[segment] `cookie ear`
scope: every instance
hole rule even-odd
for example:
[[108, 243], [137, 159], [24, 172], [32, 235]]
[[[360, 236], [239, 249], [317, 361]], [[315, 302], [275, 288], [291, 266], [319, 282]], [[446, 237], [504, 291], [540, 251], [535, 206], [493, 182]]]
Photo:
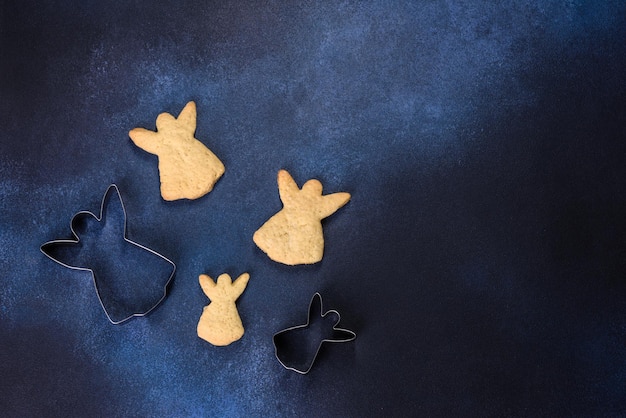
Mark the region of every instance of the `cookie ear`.
[[182, 110], [178, 116], [177, 120], [180, 126], [188, 130], [193, 134], [196, 128], [196, 122], [197, 114], [196, 105], [194, 101], [189, 101], [186, 105]]
[[232, 282], [232, 286], [234, 295], [233, 296], [237, 297], [242, 294], [246, 287], [248, 283], [250, 276], [248, 273], [242, 273], [236, 280]]
[[211, 277], [205, 274], [201, 274], [199, 277], [199, 282], [202, 289], [206, 296], [210, 299], [214, 289], [216, 288], [216, 284], [212, 279]]
[[300, 190], [291, 175], [285, 170], [281, 169], [278, 173], [277, 177], [277, 181], [279, 190], [279, 194], [281, 201], [285, 204], [293, 200]]
[[157, 133], [143, 128], [136, 128], [129, 131], [129, 136], [134, 143], [140, 148], [150, 153], [155, 154], [159, 151], [160, 145], [160, 141]]
[[333, 193], [328, 195], [322, 196], [322, 204], [318, 210], [319, 215], [322, 219], [331, 215], [344, 205], [350, 200], [351, 196], [348, 192], [339, 192], [337, 193]]

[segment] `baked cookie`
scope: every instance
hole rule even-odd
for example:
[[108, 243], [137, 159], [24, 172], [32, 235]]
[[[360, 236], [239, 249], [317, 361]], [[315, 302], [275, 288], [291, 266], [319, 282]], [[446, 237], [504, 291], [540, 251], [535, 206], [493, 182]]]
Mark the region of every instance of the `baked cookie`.
[[322, 260], [324, 248], [324, 241], [321, 220], [329, 216], [347, 203], [351, 194], [344, 192], [322, 195], [322, 184], [316, 179], [308, 180], [300, 190], [292, 177], [286, 170], [280, 170], [277, 177], [280, 198], [284, 207], [272, 217], [254, 233], [253, 239], [257, 246], [262, 250], [273, 260], [288, 265], [313, 264]]
[[245, 289], [250, 277], [248, 273], [242, 273], [233, 283], [229, 274], [223, 274], [219, 276], [216, 283], [207, 275], [203, 274], [199, 276], [200, 285], [205, 294], [211, 301], [210, 305], [205, 306], [197, 326], [197, 336], [216, 346], [224, 346], [240, 339], [244, 333], [244, 329], [236, 307], [235, 302]]
[[139, 147], [146, 151], [158, 156], [162, 199], [169, 201], [180, 199], [196, 199], [210, 192], [225, 170], [224, 166], [217, 156], [198, 140], [194, 136], [196, 128], [196, 104], [191, 100], [180, 113], [177, 119], [168, 113], [161, 113], [156, 120], [156, 132], [141, 128], [132, 129], [129, 133], [131, 140]]

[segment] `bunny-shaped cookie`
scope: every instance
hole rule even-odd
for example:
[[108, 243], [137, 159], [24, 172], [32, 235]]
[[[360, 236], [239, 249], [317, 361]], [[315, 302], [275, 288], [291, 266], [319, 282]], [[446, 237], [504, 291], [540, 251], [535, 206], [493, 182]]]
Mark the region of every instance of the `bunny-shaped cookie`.
[[318, 262], [322, 259], [324, 250], [324, 241], [321, 220], [331, 215], [350, 200], [350, 194], [344, 192], [322, 195], [322, 184], [316, 179], [308, 180], [300, 190], [292, 177], [286, 170], [279, 170], [277, 178], [280, 198], [284, 206], [281, 210], [272, 217], [254, 233], [253, 240], [272, 260], [288, 265], [311, 264]]
[[157, 132], [141, 128], [132, 129], [128, 134], [135, 144], [146, 151], [158, 155], [161, 187], [161, 195], [164, 200], [170, 201], [184, 198], [191, 199], [196, 199], [210, 192], [217, 181], [225, 171], [224, 165], [210, 150], [194, 137], [196, 126], [196, 104], [190, 100], [176, 119], [168, 113], [161, 113], [156, 120]]
[[197, 327], [197, 334], [201, 338], [216, 346], [224, 346], [240, 339], [244, 333], [244, 329], [235, 304], [236, 299], [242, 294], [246, 287], [250, 277], [248, 273], [242, 273], [233, 283], [229, 274], [223, 274], [219, 276], [216, 283], [207, 275], [203, 274], [199, 276], [199, 281], [202, 289], [206, 295], [211, 301], [210, 305], [205, 306]]

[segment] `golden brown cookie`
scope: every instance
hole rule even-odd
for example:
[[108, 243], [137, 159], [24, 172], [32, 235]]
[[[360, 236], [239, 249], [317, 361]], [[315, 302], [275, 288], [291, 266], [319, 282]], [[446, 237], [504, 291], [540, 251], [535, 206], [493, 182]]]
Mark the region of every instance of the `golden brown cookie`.
[[244, 329], [236, 307], [235, 302], [245, 289], [250, 277], [248, 273], [242, 273], [233, 283], [229, 274], [221, 274], [215, 283], [208, 275], [203, 274], [199, 276], [199, 280], [201, 287], [205, 294], [211, 301], [210, 305], [205, 306], [197, 326], [197, 334], [201, 338], [216, 346], [224, 346], [240, 339], [244, 333]]
[[272, 260], [288, 265], [311, 264], [318, 262], [322, 259], [324, 250], [324, 241], [321, 220], [331, 215], [350, 200], [350, 194], [344, 192], [322, 195], [322, 184], [316, 179], [308, 180], [300, 190], [292, 177], [286, 170], [280, 170], [277, 177], [280, 198], [284, 207], [254, 233], [253, 240]]
[[141, 128], [132, 129], [128, 134], [135, 144], [146, 151], [158, 155], [161, 187], [161, 196], [168, 201], [186, 198], [191, 199], [196, 199], [210, 192], [217, 181], [225, 171], [224, 164], [207, 147], [194, 137], [196, 126], [196, 104], [191, 100], [180, 113], [177, 119], [168, 113], [161, 113], [156, 120], [157, 132]]

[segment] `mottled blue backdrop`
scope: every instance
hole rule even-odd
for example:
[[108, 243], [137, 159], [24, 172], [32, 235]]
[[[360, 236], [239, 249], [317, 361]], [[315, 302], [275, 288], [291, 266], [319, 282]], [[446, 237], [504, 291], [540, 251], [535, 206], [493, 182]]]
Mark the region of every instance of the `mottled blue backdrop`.
[[[483, 1], [440, 0], [352, 2], [68, 1], [0, 0], [0, 416], [39, 416], [616, 416], [626, 414], [626, 4], [621, 0]], [[66, 269], [45, 257], [38, 247], [51, 239], [70, 238], [69, 221], [78, 210], [97, 211], [108, 184], [118, 184], [127, 209], [129, 238], [164, 254], [178, 265], [167, 299], [149, 315], [116, 326], [107, 322], [88, 273]], [[325, 221], [326, 253], [321, 264], [289, 268], [271, 261], [252, 243], [252, 233], [280, 208], [275, 175], [283, 167], [301, 184], [312, 177], [321, 180], [327, 192], [350, 191], [353, 200]], [[153, 129], [156, 115], [164, 111], [177, 114], [190, 99], [198, 104], [197, 136], [224, 162], [227, 171], [210, 194], [196, 201], [165, 202], [160, 198], [157, 158], [132, 145], [127, 131], [139, 126]], [[304, 321], [310, 299], [316, 291], [343, 316], [341, 325], [358, 333], [355, 342], [326, 346], [308, 376], [285, 370], [273, 355], [272, 334]], [[196, 336], [196, 324], [207, 301], [198, 284], [198, 274], [237, 276], [247, 270], [252, 277], [237, 306], [247, 333], [228, 347], [213, 347]]]

